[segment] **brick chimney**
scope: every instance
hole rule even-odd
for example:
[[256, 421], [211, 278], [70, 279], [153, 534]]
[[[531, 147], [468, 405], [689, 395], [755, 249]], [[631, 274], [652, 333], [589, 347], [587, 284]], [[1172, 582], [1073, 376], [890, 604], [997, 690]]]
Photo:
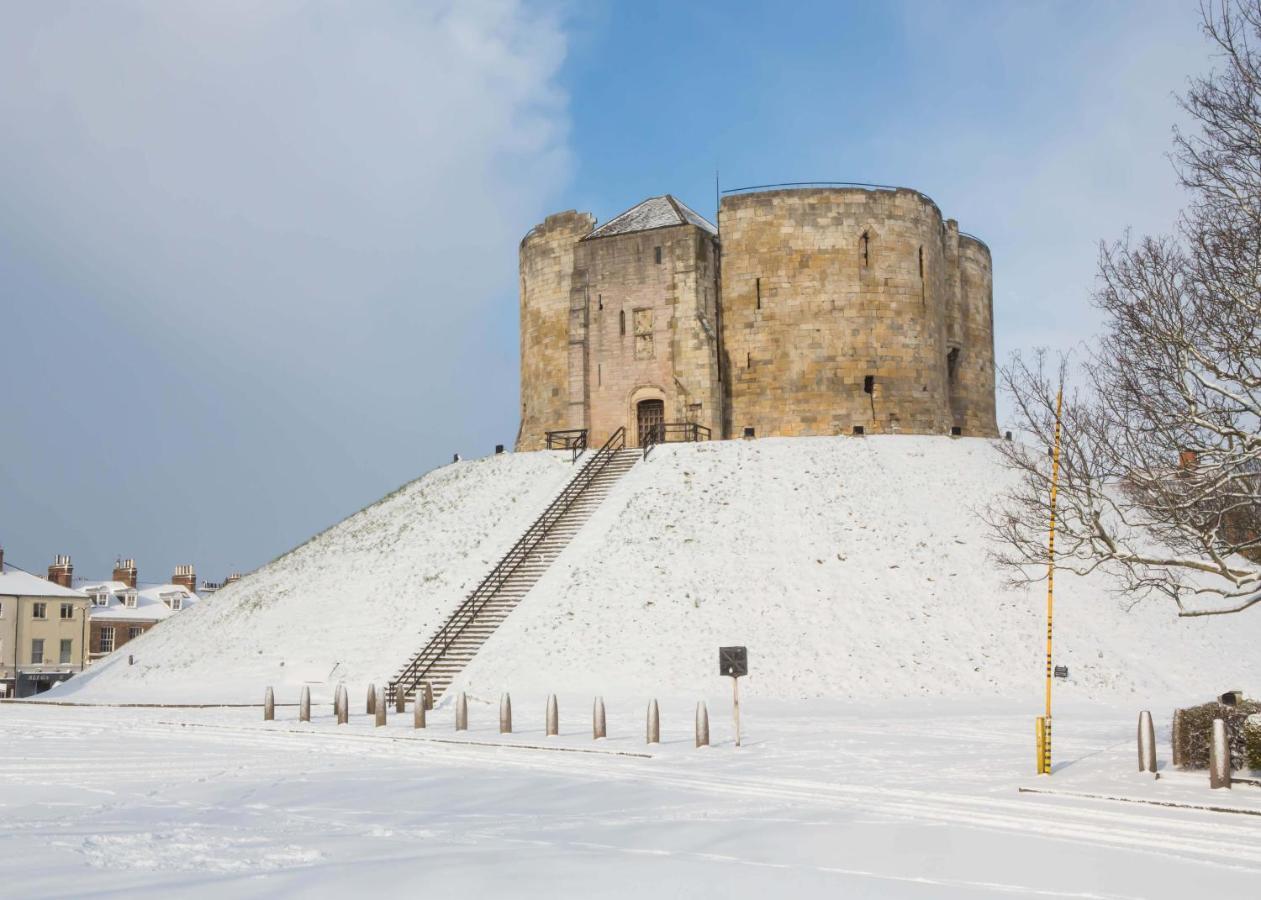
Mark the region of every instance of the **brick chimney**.
[[242, 576], [239, 572], [233, 572], [227, 577], [223, 583], [224, 587], [230, 584], [240, 580]]
[[49, 566], [47, 580], [66, 588], [72, 587], [73, 573], [73, 568], [70, 555], [55, 555], [54, 563]]
[[134, 589], [137, 584], [137, 568], [134, 559], [117, 560], [113, 572], [112, 580], [124, 583], [127, 586]]
[[191, 593], [195, 593], [196, 585], [196, 577], [193, 564], [177, 565], [172, 576], [171, 583], [183, 587]]

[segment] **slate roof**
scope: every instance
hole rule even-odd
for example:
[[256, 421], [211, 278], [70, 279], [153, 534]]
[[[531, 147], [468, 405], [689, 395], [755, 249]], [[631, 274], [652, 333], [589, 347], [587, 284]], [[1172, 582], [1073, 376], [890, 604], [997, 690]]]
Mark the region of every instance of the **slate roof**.
[[717, 231], [714, 225], [669, 194], [647, 199], [615, 217], [585, 236], [583, 240], [605, 237], [685, 224], [691, 224], [715, 235]]

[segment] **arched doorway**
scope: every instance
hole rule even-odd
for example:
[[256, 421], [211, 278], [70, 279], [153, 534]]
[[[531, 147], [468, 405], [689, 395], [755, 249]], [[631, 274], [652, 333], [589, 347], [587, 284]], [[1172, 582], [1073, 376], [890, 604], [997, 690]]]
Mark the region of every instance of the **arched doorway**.
[[657, 435], [656, 440], [660, 441], [663, 437], [661, 426], [663, 426], [665, 421], [664, 401], [660, 399], [646, 399], [638, 402], [636, 406], [638, 446], [642, 447], [647, 444], [655, 431]]

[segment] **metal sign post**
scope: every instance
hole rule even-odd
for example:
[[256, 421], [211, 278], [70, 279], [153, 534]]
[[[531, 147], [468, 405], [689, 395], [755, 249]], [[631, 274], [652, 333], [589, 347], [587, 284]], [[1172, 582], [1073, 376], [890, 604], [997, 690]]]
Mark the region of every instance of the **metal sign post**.
[[740, 714], [738, 684], [738, 678], [748, 674], [747, 648], [742, 646], [720, 647], [720, 675], [732, 677], [733, 691], [733, 710], [735, 729], [735, 746], [741, 746]]

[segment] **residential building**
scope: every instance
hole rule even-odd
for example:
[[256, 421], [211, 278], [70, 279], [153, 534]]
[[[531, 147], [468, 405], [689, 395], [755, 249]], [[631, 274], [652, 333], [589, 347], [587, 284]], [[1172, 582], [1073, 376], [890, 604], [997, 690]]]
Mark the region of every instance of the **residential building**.
[[192, 565], [177, 565], [170, 583], [143, 586], [137, 581], [138, 571], [134, 560], [128, 559], [116, 563], [112, 579], [104, 581], [86, 581], [80, 586], [90, 602], [88, 649], [87, 662], [93, 662], [113, 652], [164, 620], [198, 602], [199, 598], [193, 590], [197, 582]]
[[[88, 629], [88, 598], [85, 593], [5, 565], [0, 549], [0, 695], [23, 697], [41, 693], [57, 683], [83, 670]], [[69, 557], [59, 557], [54, 566], [70, 566]]]

